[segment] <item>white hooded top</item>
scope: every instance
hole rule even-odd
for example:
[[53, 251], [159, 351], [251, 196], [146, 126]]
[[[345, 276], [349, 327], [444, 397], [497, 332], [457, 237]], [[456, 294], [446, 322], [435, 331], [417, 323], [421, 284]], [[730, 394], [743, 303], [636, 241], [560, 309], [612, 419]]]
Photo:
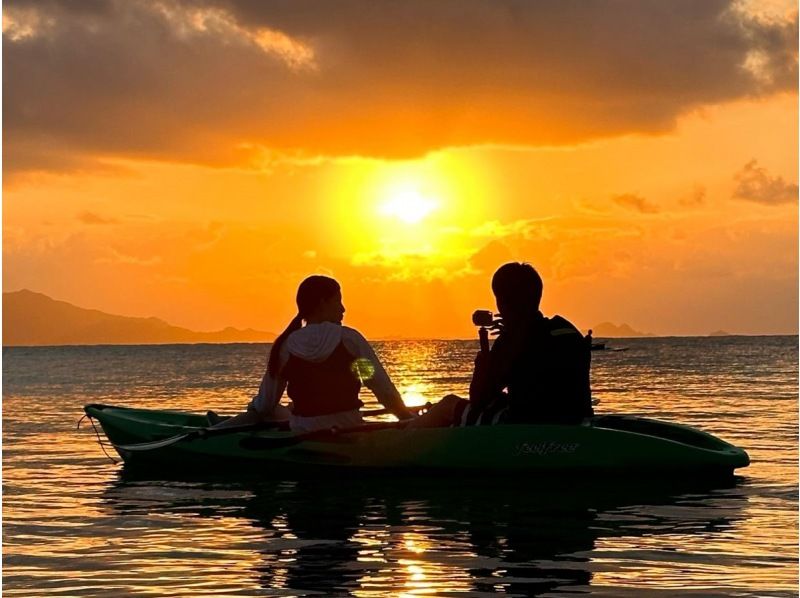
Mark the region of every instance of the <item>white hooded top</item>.
[[[360, 367], [358, 371], [373, 370], [370, 377], [362, 378], [362, 383], [370, 389], [382, 404], [396, 402], [400, 395], [370, 345], [360, 332], [352, 328], [331, 322], [312, 323], [291, 333], [281, 346], [278, 372], [282, 370], [292, 355], [313, 363], [324, 362], [342, 342], [350, 354], [356, 359], [367, 360], [373, 368]], [[250, 408], [265, 416], [271, 413], [278, 404], [287, 384], [287, 380], [280, 374], [273, 378], [269, 372], [265, 372], [258, 393], [250, 403]]]

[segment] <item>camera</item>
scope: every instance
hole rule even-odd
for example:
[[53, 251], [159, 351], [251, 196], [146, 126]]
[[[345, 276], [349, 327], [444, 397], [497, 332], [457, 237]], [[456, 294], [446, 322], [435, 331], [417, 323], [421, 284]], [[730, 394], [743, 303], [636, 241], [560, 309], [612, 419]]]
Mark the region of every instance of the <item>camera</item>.
[[492, 312], [488, 310], [476, 310], [472, 315], [472, 321], [474, 325], [482, 327], [487, 327], [492, 325], [494, 321], [494, 316]]

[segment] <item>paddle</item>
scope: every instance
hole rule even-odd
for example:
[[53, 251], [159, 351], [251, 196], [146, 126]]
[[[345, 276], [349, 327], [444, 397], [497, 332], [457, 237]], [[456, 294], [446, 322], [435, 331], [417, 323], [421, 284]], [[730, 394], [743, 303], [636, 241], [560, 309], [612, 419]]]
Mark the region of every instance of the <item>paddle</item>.
[[[217, 436], [237, 433], [279, 428], [285, 425], [285, 422], [277, 421], [275, 422], [261, 422], [254, 424], [216, 428], [200, 428], [163, 439], [155, 441], [122, 445], [112, 443], [115, 448], [125, 451], [134, 452], [149, 451], [167, 447], [179, 442], [197, 440]], [[379, 422], [374, 424], [367, 424], [354, 428], [346, 428], [347, 431], [359, 431], [355, 428], [377, 429], [373, 427], [385, 424], [397, 424], [401, 422]], [[384, 415], [392, 412], [387, 409], [362, 412], [362, 415], [367, 416]], [[412, 411], [421, 411], [430, 407], [430, 403], [422, 406], [408, 407]], [[297, 435], [290, 437], [264, 440], [287, 440], [296, 438], [302, 435]], [[330, 434], [334, 428], [317, 431]], [[338, 433], [345, 433], [340, 429]]]
[[[374, 410], [361, 412], [362, 416], [376, 416], [392, 414], [392, 410], [386, 408]], [[416, 406], [408, 406], [407, 409], [412, 412], [417, 413], [430, 409], [432, 405], [429, 401], [427, 404]]]
[[[377, 416], [388, 415], [393, 413], [392, 409], [385, 408], [373, 410], [366, 411], [362, 411], [361, 414], [364, 417]], [[432, 405], [430, 402], [423, 405], [413, 406], [408, 406], [407, 409], [412, 412], [417, 413], [430, 409]], [[228, 417], [224, 417], [219, 421], [224, 421]]]
[[362, 432], [368, 432], [386, 429], [401, 428], [405, 426], [405, 421], [397, 421], [393, 422], [375, 422], [347, 428], [329, 428], [281, 437], [267, 437], [253, 436], [242, 439], [239, 446], [251, 450], [266, 450], [282, 448], [309, 441], [322, 441], [334, 439], [344, 435]]
[[134, 452], [141, 451], [146, 451], [164, 448], [182, 441], [189, 441], [223, 435], [262, 430], [279, 428], [284, 422], [258, 422], [260, 423], [237, 426], [233, 426], [222, 428], [200, 428], [192, 430], [188, 432], [155, 441], [130, 444], [125, 445], [112, 443], [114, 447], [121, 450]]
[[[366, 411], [362, 411], [361, 414], [364, 417], [377, 416], [388, 415], [394, 412], [390, 409], [386, 408], [372, 410]], [[412, 412], [417, 413], [430, 409], [432, 405], [430, 402], [423, 405], [413, 406], [408, 406], [407, 409]], [[221, 421], [228, 418], [224, 417]]]

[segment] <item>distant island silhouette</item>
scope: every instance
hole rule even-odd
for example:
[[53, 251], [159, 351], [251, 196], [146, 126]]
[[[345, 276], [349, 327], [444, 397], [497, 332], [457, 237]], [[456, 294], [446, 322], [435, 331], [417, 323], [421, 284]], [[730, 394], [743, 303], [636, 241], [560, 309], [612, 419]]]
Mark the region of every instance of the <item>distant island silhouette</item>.
[[[91, 345], [96, 344], [166, 344], [260, 342], [272, 342], [277, 335], [273, 332], [229, 327], [216, 331], [202, 332], [176, 326], [155, 317], [133, 317], [110, 314], [99, 310], [82, 308], [64, 301], [56, 300], [44, 294], [28, 290], [3, 293], [3, 346]], [[658, 335], [636, 330], [626, 323], [616, 324], [609, 322], [603, 322], [592, 327], [594, 338], [620, 338], [653, 337]], [[375, 340], [387, 341], [400, 340], [428, 340], [418, 336], [384, 335]], [[707, 334], [712, 337], [735, 335], [722, 329]]]
[[172, 325], [158, 318], [130, 317], [110, 314], [97, 310], [81, 308], [66, 302], [55, 300], [43, 294], [27, 290], [3, 293], [3, 346], [81, 345], [94, 344], [160, 344], [183, 343], [270, 342], [276, 337], [275, 333], [250, 329], [238, 329], [230, 327], [218, 331], [200, 332]]
[[637, 337], [651, 337], [656, 336], [655, 334], [637, 331], [627, 324], [625, 323], [618, 325], [608, 322], [604, 322], [594, 326], [592, 329], [594, 338], [622, 337], [626, 338]]

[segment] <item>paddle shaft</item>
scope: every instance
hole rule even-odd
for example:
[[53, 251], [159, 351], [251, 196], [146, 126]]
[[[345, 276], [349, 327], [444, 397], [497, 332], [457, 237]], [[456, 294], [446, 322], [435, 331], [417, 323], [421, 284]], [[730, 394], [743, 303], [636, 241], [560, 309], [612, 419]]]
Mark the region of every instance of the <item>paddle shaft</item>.
[[132, 452], [153, 450], [167, 447], [182, 441], [188, 441], [198, 439], [203, 439], [216, 436], [271, 429], [277, 427], [274, 422], [260, 422], [255, 424], [251, 424], [221, 428], [199, 428], [170, 437], [154, 441], [121, 445], [112, 443], [117, 449]]
[[[376, 416], [392, 414], [394, 412], [386, 407], [381, 409], [366, 411], [361, 412], [362, 416]], [[408, 406], [407, 409], [412, 412], [417, 413], [428, 409], [432, 406], [429, 402], [424, 405], [414, 406]]]
[[[215, 428], [199, 428], [167, 438], [155, 441], [122, 445], [113, 445], [118, 449], [131, 452], [154, 450], [167, 447], [182, 441], [188, 441], [216, 436], [270, 429], [277, 427], [278, 422], [260, 422], [253, 424]], [[307, 433], [311, 435], [322, 435], [339, 434], [378, 429], [389, 427], [395, 427], [402, 422], [377, 422], [375, 423], [366, 423], [356, 427], [343, 429], [329, 428]], [[362, 415], [369, 416], [390, 414], [391, 410], [385, 409], [363, 412]], [[281, 440], [285, 442], [286, 440], [301, 442], [305, 437], [302, 433]], [[413, 411], [419, 411], [429, 407], [429, 405], [408, 408]]]
[[350, 434], [405, 427], [405, 422], [399, 421], [392, 422], [374, 422], [346, 428], [328, 428], [286, 436], [273, 438], [260, 436], [252, 436], [242, 439], [240, 447], [251, 450], [273, 450], [293, 446], [304, 442], [315, 441], [319, 442], [332, 441], [340, 437]]

